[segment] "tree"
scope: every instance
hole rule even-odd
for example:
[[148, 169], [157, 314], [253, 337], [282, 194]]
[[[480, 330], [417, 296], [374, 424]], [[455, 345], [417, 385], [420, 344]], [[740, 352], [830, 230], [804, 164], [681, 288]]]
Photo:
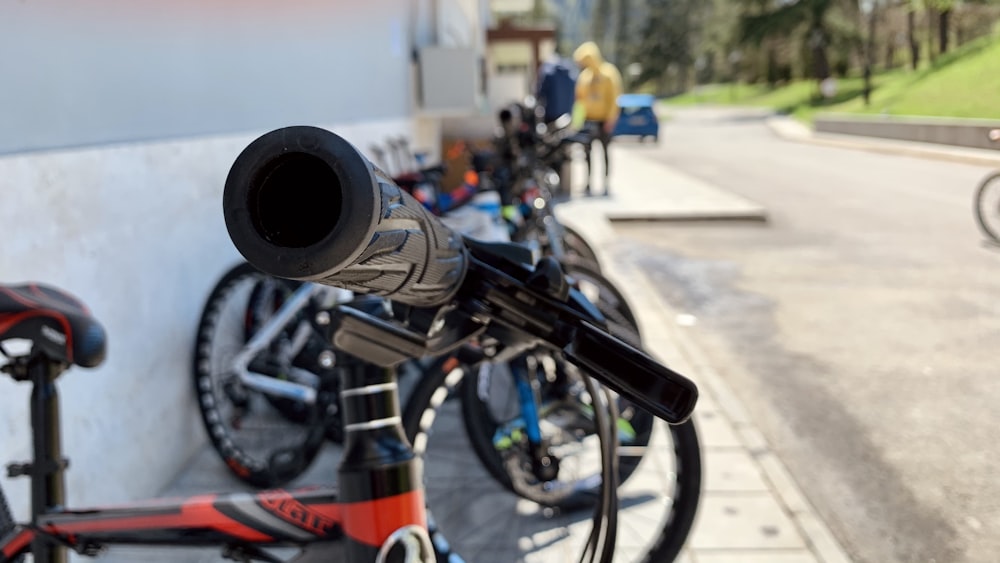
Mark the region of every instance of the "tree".
[[591, 35], [594, 41], [601, 47], [602, 51], [606, 49], [605, 41], [611, 16], [612, 0], [596, 0], [593, 6], [591, 25], [592, 23]]
[[830, 62], [828, 51], [834, 39], [834, 30], [843, 39], [860, 48], [861, 41], [856, 23], [844, 23], [851, 18], [835, 23], [835, 13], [839, 10], [848, 15], [857, 13], [857, 3], [844, 0], [795, 0], [776, 2], [749, 2], [743, 1], [751, 9], [740, 18], [739, 38], [742, 43], [759, 47], [769, 39], [798, 36], [802, 38], [805, 47], [810, 55], [813, 77], [820, 82], [830, 76]]
[[909, 45], [911, 58], [911, 68], [916, 71], [919, 64], [920, 50], [920, 46], [916, 36], [916, 6], [912, 0], [907, 3], [907, 40]]
[[632, 4], [631, 0], [616, 0], [616, 29], [615, 34], [614, 51], [616, 58], [616, 62], [619, 66], [623, 66], [627, 64], [625, 55], [628, 51], [628, 30], [630, 26], [630, 20]]
[[930, 45], [934, 40], [932, 27], [935, 19], [937, 20], [937, 31], [938, 53], [943, 54], [947, 52], [949, 48], [949, 40], [951, 24], [951, 18], [953, 11], [956, 7], [956, 0], [924, 0], [928, 13], [928, 34], [929, 52], [932, 52]]
[[[642, 83], [656, 81], [659, 93], [664, 94], [684, 90], [687, 85], [687, 77], [694, 61], [693, 48], [700, 23], [698, 15], [704, 3], [699, 0], [648, 0], [647, 5], [646, 18], [632, 57], [642, 67], [637, 82]], [[668, 85], [671, 80], [674, 84]]]

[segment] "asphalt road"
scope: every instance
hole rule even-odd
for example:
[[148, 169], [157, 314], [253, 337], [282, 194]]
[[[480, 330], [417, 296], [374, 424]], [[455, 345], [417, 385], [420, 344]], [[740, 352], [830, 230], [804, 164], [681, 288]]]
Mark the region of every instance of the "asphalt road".
[[698, 319], [690, 331], [743, 401], [809, 498], [856, 561], [989, 562], [1000, 560], [1000, 347], [1000, 247], [985, 244], [974, 223], [971, 201], [976, 184], [990, 169], [976, 166], [831, 148], [782, 140], [771, 133], [759, 116], [724, 110], [691, 110], [675, 114], [663, 127], [659, 149], [636, 151], [757, 202], [769, 209], [768, 223], [619, 224], [618, 250], [632, 255], [674, 305]]

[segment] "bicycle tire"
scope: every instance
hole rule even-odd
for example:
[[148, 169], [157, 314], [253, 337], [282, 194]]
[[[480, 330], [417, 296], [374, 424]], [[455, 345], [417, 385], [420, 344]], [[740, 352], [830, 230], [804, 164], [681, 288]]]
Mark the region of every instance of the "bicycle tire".
[[1000, 172], [994, 172], [983, 179], [977, 189], [974, 201], [974, 213], [980, 230], [995, 242], [1000, 244]]
[[264, 280], [275, 280], [246, 263], [241, 263], [226, 272], [212, 290], [206, 302], [198, 325], [193, 363], [193, 381], [203, 424], [213, 447], [231, 474], [255, 488], [271, 488], [283, 485], [305, 472], [319, 453], [326, 433], [326, 418], [329, 405], [336, 400], [335, 392], [321, 385], [316, 404], [306, 410], [301, 410], [282, 399], [266, 396], [243, 387], [226, 370], [233, 356], [249, 338], [248, 327], [249, 302], [257, 284]]
[[575, 230], [565, 224], [561, 224], [561, 228], [563, 232], [562, 241], [563, 247], [567, 257], [588, 264], [592, 264], [595, 270], [601, 271], [600, 263], [596, 252], [586, 239]]
[[593, 266], [580, 262], [563, 262], [562, 268], [569, 281], [591, 301], [605, 317], [608, 322], [610, 332], [637, 347], [641, 347], [641, 339], [637, 319], [625, 295], [598, 269]]
[[[428, 369], [424, 378], [414, 390], [404, 410], [403, 423], [408, 438], [423, 461], [426, 486], [425, 493], [431, 517], [455, 552], [468, 560], [511, 561], [569, 560], [578, 556], [590, 523], [590, 511], [572, 507], [545, 507], [520, 498], [494, 478], [477, 457], [461, 450], [472, 447], [459, 412], [462, 387], [469, 384], [461, 367], [449, 371]], [[699, 442], [693, 421], [678, 425], [657, 424], [667, 429], [654, 434], [670, 444], [653, 443], [658, 460], [640, 465], [630, 482], [620, 486], [619, 532], [615, 560], [663, 563], [675, 560], [683, 547], [694, 523], [700, 497], [702, 472]], [[451, 505], [448, 510], [434, 510], [435, 506], [444, 501]], [[463, 504], [461, 499], [476, 499], [477, 505]], [[549, 550], [563, 548], [557, 556]], [[568, 547], [559, 542], [573, 542]]]
[[[5, 494], [0, 486], [0, 538], [4, 538], [15, 529], [16, 525]], [[25, 556], [21, 555], [11, 560], [12, 563], [23, 563]]]

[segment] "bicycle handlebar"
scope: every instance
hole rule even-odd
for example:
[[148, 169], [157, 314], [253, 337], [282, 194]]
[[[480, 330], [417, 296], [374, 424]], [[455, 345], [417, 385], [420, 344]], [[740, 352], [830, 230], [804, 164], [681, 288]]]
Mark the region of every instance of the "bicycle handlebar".
[[[476, 331], [489, 330], [506, 345], [543, 342], [563, 350], [569, 359], [605, 384], [670, 423], [686, 421], [698, 398], [695, 384], [597, 326], [604, 322], [600, 312], [575, 289], [565, 296], [560, 266], [551, 261], [528, 266], [516, 247], [465, 240], [442, 224], [341, 137], [320, 128], [296, 126], [272, 131], [255, 140], [237, 157], [227, 178], [224, 195], [224, 215], [232, 241], [248, 261], [262, 271], [278, 277], [307, 280], [388, 297], [398, 302], [429, 309], [454, 302], [453, 317], [435, 330], [439, 352], [473, 337]], [[434, 351], [424, 336], [355, 313], [335, 338], [341, 347], [357, 344], [367, 360], [389, 366], [401, 359]]]
[[324, 129], [306, 126], [294, 126], [271, 131], [249, 144], [236, 159], [227, 178], [223, 198], [226, 226], [236, 247], [251, 264], [277, 277], [313, 281], [362, 293], [389, 296], [400, 302], [420, 307], [433, 307], [450, 301], [460, 286], [468, 264], [467, 252], [460, 236], [445, 227], [346, 140]]

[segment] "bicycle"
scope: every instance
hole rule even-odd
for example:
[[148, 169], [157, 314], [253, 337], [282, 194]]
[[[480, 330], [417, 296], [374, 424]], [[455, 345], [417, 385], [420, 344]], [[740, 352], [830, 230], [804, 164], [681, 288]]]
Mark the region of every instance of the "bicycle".
[[[73, 510], [64, 509], [64, 467], [58, 435], [58, 397], [54, 380], [71, 365], [95, 366], [103, 359], [105, 334], [84, 305], [64, 292], [38, 286], [2, 287], [3, 332], [0, 339], [26, 338], [34, 344], [30, 355], [11, 358], [3, 370], [21, 381], [31, 381], [34, 461], [14, 467], [32, 479], [32, 522], [16, 525], [6, 511], [0, 518], [0, 552], [7, 561], [31, 551], [36, 562], [65, 561], [66, 547], [91, 555], [103, 545], [118, 543], [193, 545], [225, 545], [229, 557], [275, 561], [260, 546], [282, 544], [305, 546], [339, 538], [347, 561], [447, 560], [451, 551], [425, 512], [420, 464], [402, 433], [394, 367], [411, 358], [444, 353], [477, 336], [493, 338], [509, 347], [543, 344], [558, 349], [578, 368], [670, 423], [684, 422], [697, 402], [697, 388], [690, 381], [600, 328], [603, 319], [588, 301], [558, 278], [549, 260], [530, 267], [517, 248], [462, 241], [372, 167], [356, 149], [332, 133], [309, 126], [276, 130], [255, 140], [237, 157], [226, 183], [224, 213], [232, 241], [251, 263], [276, 277], [309, 277], [359, 293], [391, 297], [412, 307], [404, 322], [387, 321], [354, 308], [340, 307], [330, 323], [331, 343], [360, 361], [345, 373], [340, 393], [346, 448], [339, 467], [340, 496], [331, 489], [262, 492], [255, 495], [205, 495], [180, 501], [160, 500], [120, 507]], [[606, 477], [585, 554], [607, 561], [614, 549], [616, 503], [613, 452], [605, 456]], [[596, 421], [604, 455], [614, 448], [614, 437], [605, 419]], [[595, 401], [604, 396], [585, 377]]]
[[[356, 307], [367, 304], [369, 313], [376, 314], [385, 305], [376, 299], [357, 300], [343, 294], [331, 296], [326, 286], [292, 283], [267, 276], [249, 264], [242, 263], [227, 271], [209, 295], [197, 332], [194, 360], [194, 381], [202, 420], [214, 449], [234, 476], [258, 488], [282, 486], [305, 471], [319, 453], [324, 437], [337, 444], [342, 441], [342, 423], [336, 401], [339, 376], [335, 349], [324, 341], [322, 321], [331, 314], [329, 308], [344, 305]], [[562, 267], [574, 284], [608, 319], [611, 332], [640, 348], [641, 344], [637, 322], [623, 295], [600, 275], [576, 264]], [[424, 366], [408, 365], [411, 371], [423, 375], [413, 394], [421, 410], [427, 405], [419, 403], [440, 384], [439, 372], [447, 357]], [[620, 424], [638, 425], [645, 430], [622, 438], [632, 447], [645, 447], [648, 437], [650, 417], [644, 412], [634, 421], [635, 412], [627, 410]], [[477, 410], [469, 405], [483, 403], [478, 410], [487, 413], [486, 404], [470, 394], [460, 396], [467, 414]], [[311, 402], [296, 399], [297, 394], [314, 397]], [[488, 464], [496, 460], [494, 456], [482, 458]], [[471, 414], [469, 420], [483, 419]]]
[[[367, 304], [369, 313], [376, 314], [385, 304], [375, 299], [359, 300], [340, 294], [331, 295], [325, 285], [295, 284], [267, 276], [249, 264], [241, 263], [229, 270], [216, 285], [206, 303], [197, 332], [194, 360], [194, 380], [202, 419], [213, 447], [233, 475], [258, 488], [281, 486], [305, 471], [319, 452], [324, 437], [338, 444], [342, 439], [342, 425], [336, 403], [338, 378], [335, 349], [324, 341], [322, 320], [331, 314], [329, 308], [344, 305], [355, 307]], [[642, 347], [637, 322], [623, 295], [600, 275], [576, 264], [563, 265], [563, 271], [608, 320], [610, 331], [636, 347]], [[424, 366], [409, 365], [414, 372], [420, 371], [423, 377], [412, 395], [425, 398], [439, 382], [439, 371], [450, 356]], [[631, 446], [644, 446], [648, 436], [647, 422], [641, 424], [647, 431], [627, 438]], [[461, 399], [467, 407], [480, 399], [466, 393]], [[315, 397], [310, 403], [294, 398], [298, 395]], [[622, 424], [632, 424], [636, 421], [622, 419]]]
[[[301, 229], [300, 223], [284, 222], [280, 209], [275, 213], [269, 212], [265, 197], [259, 197], [259, 188], [248, 188], [237, 198], [232, 199], [241, 214], [231, 216], [240, 221], [238, 233], [244, 234], [244, 246], [240, 245], [240, 237], [233, 235], [234, 241], [247, 259], [274, 275], [322, 281], [326, 273], [321, 262], [334, 263], [354, 261], [353, 256], [343, 254], [352, 246], [347, 244], [335, 246], [322, 244], [322, 237], [312, 238], [317, 235], [313, 225], [308, 229]], [[295, 138], [290, 131], [298, 132], [307, 138], [294, 140], [294, 147], [311, 147], [308, 151], [296, 150], [294, 159], [289, 161], [274, 157], [270, 160], [258, 154], [260, 174], [276, 182], [286, 177], [295, 178], [306, 178], [302, 170], [317, 169], [317, 175], [307, 177], [318, 189], [311, 195], [326, 194], [317, 190], [324, 189], [337, 191], [338, 183], [343, 181], [339, 173], [322, 177], [317, 176], [324, 162], [329, 163], [329, 153], [334, 150], [323, 145], [336, 141], [344, 145], [343, 151], [356, 155], [356, 160], [364, 161], [351, 146], [329, 133], [311, 128], [293, 128], [274, 135], [269, 141], [272, 146], [272, 154], [280, 155], [287, 150], [283, 136]], [[523, 301], [516, 298], [512, 300], [500, 299], [494, 311], [502, 316], [511, 328], [518, 330], [540, 331], [551, 337], [560, 325], [554, 317], [540, 324], [531, 321], [539, 312], [535, 309], [543, 304], [538, 295], [518, 294]], [[570, 295], [580, 295], [568, 286], [559, 265], [553, 259], [542, 259], [529, 279], [523, 278], [538, 290], [544, 289], [545, 293], [561, 300]], [[383, 269], [385, 257], [376, 252], [363, 255], [376, 263], [352, 272], [355, 282], [344, 285], [354, 291], [385, 294], [388, 290], [369, 286], [372, 280], [381, 279], [376, 274]], [[601, 368], [609, 370], [625, 368], [628, 372], [629, 364], [612, 365], [600, 363], [609, 360], [616, 355], [610, 352], [606, 354], [598, 340], [592, 340], [572, 353], [568, 358], [571, 362], [579, 364], [581, 353], [597, 363], [588, 364], [587, 369]], [[524, 247], [490, 245], [467, 240], [466, 244], [472, 250], [486, 248], [503, 250], [508, 268], [517, 268], [513, 265], [529, 263], [530, 259]], [[627, 387], [618, 386], [618, 390], [641, 407], [656, 412], [655, 402], [651, 402], [630, 392]], [[341, 217], [345, 220], [354, 219], [357, 225], [358, 215], [342, 198], [334, 197], [333, 201], [341, 202]], [[446, 332], [452, 324], [437, 318], [421, 317], [423, 326], [435, 327]], [[521, 342], [519, 346], [512, 346], [501, 337], [498, 341], [515, 354], [527, 348], [534, 347], [538, 342]], [[258, 252], [262, 246], [262, 238], [273, 246], [277, 246], [281, 252], [280, 258]], [[371, 197], [376, 204], [380, 203], [386, 216], [390, 215], [395, 202], [382, 198]], [[399, 271], [393, 284], [406, 284], [414, 273]], [[305, 261], [296, 265], [296, 255], [311, 245], [316, 247], [313, 252], [300, 255]], [[250, 214], [257, 213], [257, 217], [247, 217], [244, 196], [254, 201]], [[237, 176], [235, 181], [231, 175], [230, 179], [239, 185], [254, 184], [250, 179]], [[298, 186], [297, 195], [306, 198], [310, 193], [306, 186]], [[368, 235], [346, 228], [343, 232], [368, 238]], [[485, 294], [475, 296], [475, 300], [488, 299], [490, 295], [498, 297], [489, 291]], [[442, 267], [435, 275], [445, 275], [454, 272]], [[362, 173], [369, 177], [373, 174], [369, 165], [365, 166]], [[603, 489], [614, 491], [614, 487], [605, 479]], [[377, 169], [374, 173], [385, 181], [384, 185], [389, 185], [388, 180]], [[596, 401], [601, 400], [599, 396], [590, 391], [590, 397]], [[306, 159], [301, 154], [318, 155], [315, 159]], [[627, 376], [617, 373], [616, 378], [635, 376], [630, 372]], [[312, 210], [318, 206], [313, 200], [308, 208]], [[602, 408], [594, 408], [595, 415], [602, 413]], [[413, 286], [417, 292], [424, 286], [418, 284]], [[404, 242], [395, 237], [393, 245]], [[599, 312], [590, 307], [592, 312], [599, 316]], [[478, 317], [478, 312], [472, 318], [474, 322]], [[607, 332], [597, 331], [606, 336]], [[622, 340], [614, 339], [621, 344]]]
[[[523, 471], [502, 462], [495, 433], [500, 424], [492, 407], [468, 391], [473, 385], [456, 388], [467, 392], [455, 394], [455, 385], [445, 386], [442, 365], [447, 357], [422, 368], [423, 376], [404, 412], [405, 429], [410, 440], [430, 429], [419, 427], [416, 422], [422, 415], [441, 406], [427, 401], [442, 387], [460, 400], [466, 427], [474, 452], [490, 475], [509, 491], [545, 506], [566, 509], [593, 504], [593, 494], [600, 482], [600, 467], [593, 461], [573, 466], [577, 471], [568, 471], [567, 463], [583, 458], [592, 447], [585, 442], [593, 439], [592, 423], [581, 410], [589, 407], [580, 401], [581, 394], [565, 395], [559, 410], [549, 410], [536, 419], [523, 422], [523, 428], [513, 429], [526, 440], [509, 440], [510, 436], [499, 436], [504, 442], [503, 457], [519, 459], [530, 471]], [[672, 468], [684, 468], [672, 472], [666, 484], [666, 493], [672, 504], [664, 512], [671, 516], [660, 532], [661, 543], [674, 546], [675, 552], [659, 551], [659, 559], [673, 558], [689, 532], [697, 508], [700, 489], [700, 463], [697, 439], [693, 423], [668, 431], [675, 455], [665, 463]], [[576, 286], [605, 316], [613, 333], [634, 345], [640, 344], [636, 320], [624, 297], [598, 273], [589, 270], [578, 262], [568, 262], [562, 266]], [[626, 429], [621, 436], [627, 447], [621, 449], [624, 480], [634, 471], [646, 450], [652, 428], [652, 416], [625, 404], [618, 422]], [[240, 440], [217, 422], [214, 431], [209, 427], [215, 446], [231, 470], [239, 470], [238, 476], [247, 481], [246, 462], [234, 465], [229, 454]], [[543, 437], [539, 431], [539, 423], [553, 429], [547, 417], [565, 414], [572, 409], [579, 415], [570, 427], [563, 426]], [[276, 317], [297, 318], [295, 311], [281, 311], [306, 302], [290, 297], [280, 309], [274, 312]], [[569, 491], [572, 495], [538, 495], [539, 485]], [[209, 384], [208, 374], [198, 374], [200, 394], [221, 386]], [[511, 474], [534, 480], [533, 487], [514, 487]], [[527, 399], [518, 405], [522, 412], [529, 412], [542, 397], [540, 392], [533, 402]], [[549, 390], [543, 394], [550, 405], [538, 405], [548, 409], [560, 395]], [[317, 444], [304, 464], [295, 465], [298, 472], [304, 471], [318, 450]], [[218, 421], [225, 419], [207, 411], [201, 400], [203, 418]], [[236, 268], [258, 278], [264, 275], [247, 265]], [[290, 472], [283, 481], [254, 483], [258, 486], [275, 486], [297, 475]], [[299, 324], [308, 324], [307, 319], [324, 314], [313, 309]], [[559, 439], [555, 455], [549, 449], [553, 435]], [[277, 327], [273, 334], [297, 331], [287, 327]], [[259, 463], [264, 465], [276, 456], [268, 455]], [[215, 307], [211, 298], [205, 311], [212, 311]], [[517, 377], [517, 383], [527, 383], [527, 377]], [[516, 382], [509, 377], [506, 382], [512, 389]], [[218, 286], [227, 286], [226, 275]], [[246, 306], [240, 303], [236, 309], [241, 312]], [[204, 324], [198, 341], [203, 342]], [[511, 426], [505, 423], [505, 431], [510, 432]], [[521, 432], [530, 428], [537, 432]]]
[[587, 132], [575, 132], [569, 128], [569, 120], [558, 120], [548, 126], [539, 122], [533, 105], [518, 103], [499, 111], [500, 134], [494, 140], [494, 178], [501, 191], [507, 194], [515, 214], [512, 239], [536, 245], [542, 253], [553, 255], [563, 263], [573, 262], [600, 273], [601, 267], [596, 252], [578, 232], [558, 221], [554, 213], [555, 194], [560, 191], [560, 175], [556, 170], [562, 168], [562, 163], [570, 159], [569, 150], [572, 146], [589, 142]]
[[[994, 171], [985, 177], [979, 184], [974, 197], [974, 215], [981, 231], [995, 243], [1000, 244], [1000, 171]], [[990, 142], [1000, 142], [1000, 129], [992, 129], [988, 134]]]
[[[310, 548], [341, 539], [347, 561], [384, 561], [395, 544], [425, 560], [451, 555], [431, 545], [426, 527], [422, 491], [413, 485], [419, 468], [398, 428], [386, 427], [378, 439], [399, 446], [381, 457], [352, 464], [345, 460], [340, 469], [341, 485], [355, 484], [341, 492], [326, 487], [295, 491], [272, 490], [254, 494], [205, 494], [183, 499], [158, 499], [119, 506], [66, 510], [64, 474], [68, 464], [61, 451], [57, 378], [71, 366], [96, 367], [104, 360], [106, 336], [101, 325], [78, 299], [63, 290], [37, 284], [18, 286], [0, 285], [0, 342], [19, 338], [31, 342], [30, 353], [15, 356], [0, 346], [7, 363], [1, 369], [16, 381], [31, 383], [32, 461], [8, 465], [10, 477], [27, 476], [31, 481], [31, 522], [15, 524], [2, 489], [0, 493], [0, 561], [19, 561], [29, 552], [37, 563], [64, 563], [69, 548], [87, 556], [97, 555], [106, 545], [221, 545], [224, 558], [240, 561], [279, 561], [262, 549], [266, 546], [288, 545]], [[365, 362], [355, 362], [344, 378], [346, 392], [368, 386], [374, 377], [389, 387], [394, 376]], [[378, 415], [363, 401], [348, 413], [347, 423], [364, 426]], [[373, 438], [358, 431], [346, 433], [349, 447], [365, 448]], [[391, 394], [383, 408], [390, 413], [399, 406]], [[376, 486], [387, 481], [399, 483], [387, 494]]]
[[280, 487], [303, 473], [318, 455], [325, 439], [338, 443], [343, 442], [343, 428], [338, 402], [342, 366], [332, 345], [324, 339], [323, 315], [330, 315], [335, 307], [352, 299], [349, 293], [316, 284], [302, 284], [270, 277], [245, 262], [228, 269], [210, 293], [197, 327], [192, 368], [200, 415], [209, 440], [231, 474], [257, 488]]
[[[337, 402], [338, 370], [336, 349], [324, 338], [325, 323], [333, 307], [349, 303], [356, 307], [363, 303], [374, 314], [385, 304], [373, 299], [353, 301], [352, 294], [320, 285], [295, 283], [273, 278], [244, 262], [226, 271], [208, 296], [197, 328], [192, 369], [202, 421], [212, 445], [233, 475], [250, 485], [261, 488], [282, 486], [305, 471], [317, 456], [326, 437], [337, 444], [343, 437]], [[608, 280], [581, 261], [566, 261], [564, 268], [577, 285], [611, 322], [611, 326], [637, 344], [638, 324], [624, 297]], [[412, 194], [416, 185], [439, 183], [443, 170], [437, 166], [395, 176], [392, 180]], [[471, 218], [475, 232], [485, 230], [475, 225], [483, 220], [475, 214]], [[451, 228], [469, 228], [468, 221], [460, 221]], [[427, 369], [409, 363], [407, 372]], [[440, 213], [440, 209], [419, 199], [426, 207]]]

